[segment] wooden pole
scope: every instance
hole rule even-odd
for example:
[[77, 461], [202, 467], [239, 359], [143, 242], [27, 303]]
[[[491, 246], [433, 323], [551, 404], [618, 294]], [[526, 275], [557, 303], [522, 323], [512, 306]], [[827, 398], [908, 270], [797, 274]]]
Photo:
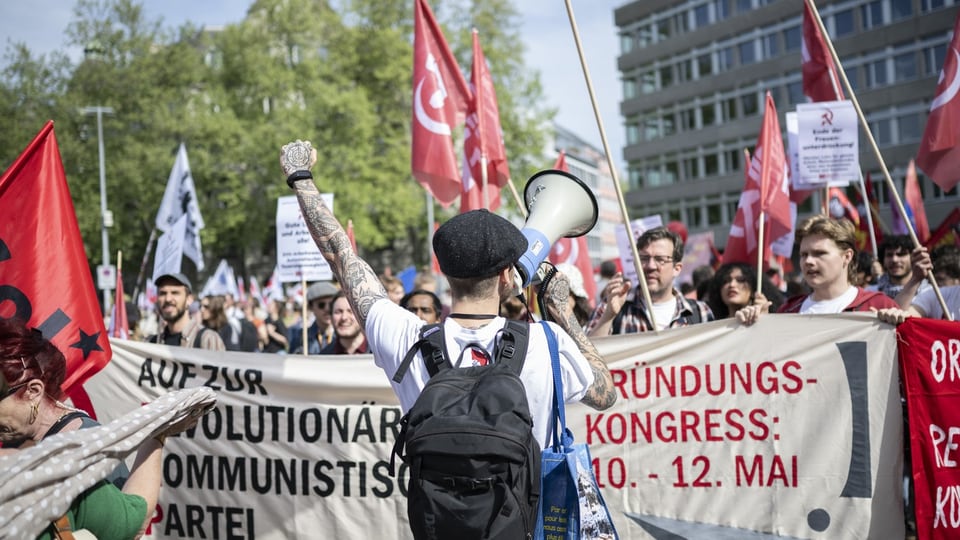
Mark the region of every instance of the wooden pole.
[[[895, 184], [892, 179], [874, 138], [869, 125], [851, 86], [830, 38], [823, 23], [813, 0], [805, 0], [810, 8], [815, 21], [824, 37], [825, 42], [830, 52], [838, 72], [849, 95], [850, 100], [854, 106], [862, 126], [867, 136], [868, 142], [879, 164], [893, 201], [896, 206], [895, 210], [904, 218], [910, 237], [916, 247], [922, 247], [911, 222], [906, 218], [907, 214]], [[952, 321], [952, 317], [932, 272], [929, 272], [927, 277], [947, 319]]]
[[598, 127], [602, 144], [612, 176], [624, 226], [626, 230], [640, 286], [653, 330], [657, 331], [657, 325], [654, 317], [652, 301], [639, 257], [628, 213], [620, 184], [618, 172], [613, 160], [605, 132], [589, 70], [585, 57], [571, 2], [571, 0], [565, 0], [565, 4], [579, 58], [583, 72], [591, 103]]

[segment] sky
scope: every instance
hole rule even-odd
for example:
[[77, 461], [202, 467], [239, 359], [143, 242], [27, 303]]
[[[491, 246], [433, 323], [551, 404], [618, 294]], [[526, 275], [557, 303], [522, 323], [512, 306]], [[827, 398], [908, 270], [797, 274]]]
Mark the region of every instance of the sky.
[[[520, 31], [525, 43], [525, 66], [539, 71], [548, 105], [558, 109], [557, 122], [597, 148], [603, 150], [600, 133], [590, 100], [564, 0], [513, 0], [519, 12]], [[625, 136], [618, 110], [622, 92], [615, 63], [619, 52], [619, 42], [613, 19], [613, 10], [628, 0], [571, 0], [572, 6], [590, 75], [596, 95], [607, 140], [619, 171], [623, 171], [622, 147]], [[45, 53], [65, 47], [64, 31], [71, 20], [74, 2], [70, 0], [0, 0], [0, 39], [5, 50], [9, 41], [24, 42], [35, 53]], [[164, 27], [175, 28], [187, 21], [200, 25], [224, 25], [241, 21], [253, 0], [142, 0], [149, 18], [161, 18]], [[67, 51], [76, 59], [81, 51]]]

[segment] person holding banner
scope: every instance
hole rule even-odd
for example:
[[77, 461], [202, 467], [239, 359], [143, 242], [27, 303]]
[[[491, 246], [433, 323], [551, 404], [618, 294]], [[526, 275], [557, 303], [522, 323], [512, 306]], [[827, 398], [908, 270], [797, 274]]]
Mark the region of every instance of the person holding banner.
[[907, 284], [912, 282], [914, 286], [920, 288], [915, 292], [921, 292], [932, 287], [921, 277], [917, 280], [913, 280], [914, 273], [911, 269], [912, 252], [915, 252], [913, 241], [909, 235], [887, 235], [880, 244], [878, 256], [884, 271], [875, 284], [865, 288], [869, 290], [882, 292], [894, 300]]
[[892, 299], [880, 292], [868, 291], [854, 285], [856, 278], [856, 247], [855, 226], [847, 219], [835, 219], [822, 214], [812, 216], [801, 223], [796, 232], [796, 241], [800, 247], [800, 265], [805, 283], [813, 292], [792, 297], [779, 309], [777, 313], [826, 314], [859, 311], [875, 311], [898, 307]]
[[[475, 210], [454, 217], [438, 229], [433, 240], [435, 255], [450, 284], [453, 311], [444, 321], [449, 357], [456, 358], [467, 344], [493, 350], [496, 339], [506, 322], [498, 313], [501, 300], [515, 293], [514, 267], [527, 247], [526, 238], [512, 223], [485, 210]], [[306, 222], [316, 243], [342, 286], [358, 320], [365, 330], [376, 363], [391, 379], [417, 339], [424, 322], [415, 315], [389, 300], [385, 289], [370, 265], [354, 252], [344, 229], [321, 199], [310, 170], [316, 160], [316, 151], [309, 142], [297, 141], [284, 146], [280, 153], [280, 164], [290, 187], [295, 190]], [[605, 362], [579, 326], [567, 305], [569, 281], [559, 272], [549, 283], [544, 302], [555, 317], [566, 401], [579, 401], [599, 410], [610, 408], [617, 400], [617, 393]], [[545, 333], [539, 325], [530, 325], [528, 351], [520, 377], [527, 395], [536, 438], [543, 447], [547, 446], [553, 395], [550, 356]], [[403, 411], [411, 409], [429, 377], [426, 367], [419, 359], [412, 363], [401, 383], [392, 383]]]
[[761, 277], [762, 291], [756, 291], [757, 277], [752, 265], [744, 263], [728, 263], [721, 266], [716, 272], [711, 281], [707, 297], [707, 303], [717, 319], [723, 319], [732, 317], [743, 308], [752, 305], [767, 305], [769, 311], [775, 311], [783, 303], [783, 296], [766, 276]]
[[626, 302], [631, 285], [620, 272], [616, 274], [603, 289], [601, 302], [593, 312], [587, 325], [588, 335], [592, 337], [643, 332], [690, 325], [714, 320], [714, 315], [705, 302], [687, 299], [674, 286], [674, 281], [681, 271], [685, 245], [679, 234], [662, 226], [646, 230], [637, 241], [637, 250], [651, 299], [653, 314], [659, 328], [651, 328], [649, 309], [645, 306], [638, 286], [633, 302]]
[[942, 287], [941, 292], [954, 320], [960, 320], [960, 246], [945, 245], [934, 249], [932, 254], [928, 254], [926, 248], [919, 248], [912, 253], [912, 277], [895, 299], [906, 316], [926, 317], [936, 319], [945, 319], [943, 310], [931, 287], [918, 293], [920, 282], [924, 281], [929, 271], [933, 272], [935, 279]]

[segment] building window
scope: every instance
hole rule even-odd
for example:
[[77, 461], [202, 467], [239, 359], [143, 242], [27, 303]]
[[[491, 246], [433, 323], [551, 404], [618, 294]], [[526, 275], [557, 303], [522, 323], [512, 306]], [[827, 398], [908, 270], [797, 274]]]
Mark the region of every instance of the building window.
[[687, 219], [685, 223], [690, 227], [698, 228], [703, 226], [703, 222], [701, 208], [697, 201], [684, 201], [687, 206], [686, 209]]
[[775, 33], [764, 36], [762, 43], [764, 49], [763, 54], [763, 59], [770, 59], [774, 58], [780, 54], [779, 47], [778, 34]]
[[878, 145], [888, 145], [892, 143], [892, 137], [891, 120], [888, 118], [875, 121], [872, 128], [876, 141]]
[[660, 68], [659, 72], [660, 76], [660, 89], [665, 89], [673, 85], [673, 66], [669, 65]]
[[937, 9], [943, 8], [946, 4], [945, 0], [921, 0], [921, 11], [925, 13]]
[[737, 11], [740, 13], [749, 12], [752, 8], [752, 0], [736, 0], [737, 4]]
[[685, 59], [680, 61], [676, 65], [677, 82], [683, 82], [687, 81], [692, 80], [692, 59]]
[[866, 73], [866, 83], [868, 88], [875, 88], [888, 84], [888, 79], [886, 65], [886, 60], [883, 59], [871, 62], [865, 65]]
[[793, 27], [788, 28], [783, 31], [785, 50], [789, 52], [800, 50], [802, 45], [802, 33], [801, 26], [798, 25]]
[[924, 74], [930, 76], [939, 74], [943, 65], [945, 56], [946, 48], [945, 44], [928, 47], [923, 50], [924, 66]]
[[693, 9], [694, 18], [695, 22], [695, 28], [699, 29], [707, 26], [710, 24], [709, 7], [706, 3], [701, 5], [697, 6]]
[[717, 61], [716, 63], [717, 71], [720, 72], [734, 68], [734, 50], [732, 46], [721, 49], [717, 53]]
[[677, 122], [672, 113], [669, 113], [663, 116], [663, 136], [666, 137], [676, 134], [677, 130]]
[[642, 142], [640, 135], [641, 130], [639, 126], [635, 123], [628, 123], [626, 127], [626, 137], [628, 145], [633, 145]]
[[913, 15], [913, 0], [891, 0], [891, 16], [894, 21], [910, 17]]
[[698, 73], [699, 77], [703, 77], [708, 76], [713, 74], [711, 55], [709, 54], [704, 54], [697, 57]]
[[706, 208], [707, 212], [707, 221], [706, 226], [719, 225], [723, 225], [722, 205], [718, 200], [709, 202]]
[[805, 103], [805, 97], [803, 93], [802, 82], [797, 80], [796, 82], [788, 83], [786, 86], [789, 98], [789, 104], [794, 105], [801, 103]]
[[853, 11], [852, 9], [847, 9], [834, 14], [833, 19], [833, 23], [834, 37], [837, 38], [843, 37], [851, 34], [855, 31]]
[[730, 0], [713, 0], [714, 8], [715, 12], [716, 20], [719, 21], [723, 20], [729, 17], [730, 13]]
[[[846, 66], [845, 69], [847, 80], [854, 91], [859, 90], [860, 86], [858, 76], [859, 67], [855, 66]], [[842, 88], [842, 81], [837, 81], [840, 82]]]
[[628, 78], [623, 81], [623, 96], [625, 100], [634, 98], [638, 96], [637, 87], [637, 82], [635, 78]]
[[757, 62], [754, 44], [754, 40], [749, 40], [738, 45], [740, 57], [741, 65], [748, 65]]
[[894, 80], [898, 82], [912, 80], [917, 78], [917, 69], [916, 56], [914, 52], [908, 52], [895, 55], [893, 60], [894, 66]]
[[688, 16], [687, 12], [686, 11], [673, 15], [674, 26], [676, 34], [681, 34], [685, 33], [689, 31]]
[[696, 156], [691, 158], [687, 158], [683, 160], [684, 179], [688, 181], [698, 179], [700, 178], [700, 173], [699, 160]]
[[727, 99], [722, 99], [720, 103], [722, 120], [725, 122], [733, 120], [738, 117], [737, 110], [737, 102], [736, 98], [725, 98]]
[[740, 170], [741, 152], [739, 149], [724, 150], [725, 164], [725, 171], [727, 174]]
[[898, 132], [899, 138], [897, 143], [901, 144], [920, 141], [922, 134], [921, 119], [919, 114], [915, 113], [912, 113], [898, 117]]
[[752, 92], [745, 95], [741, 96], [741, 101], [744, 118], [758, 114], [759, 110], [757, 98], [757, 93]]
[[709, 153], [704, 156], [704, 175], [708, 177], [718, 175], [719, 173], [719, 158], [717, 154], [713, 153]]
[[881, 0], [875, 0], [873, 1], [861, 6], [861, 19], [864, 30], [870, 29], [879, 26], [883, 25], [883, 6]]
[[643, 177], [642, 172], [638, 169], [631, 166], [628, 170], [628, 184], [631, 189], [638, 189], [644, 187], [643, 182]]
[[668, 38], [672, 35], [670, 21], [669, 19], [662, 19], [656, 22], [657, 41], [661, 41]]
[[620, 34], [620, 48], [621, 54], [630, 53], [634, 48], [635, 40], [633, 34]]
[[684, 131], [692, 131], [696, 129], [696, 124], [695, 111], [692, 109], [684, 109], [679, 112], [680, 121], [681, 129]]
[[641, 90], [643, 94], [649, 94], [658, 91], [657, 82], [657, 73], [654, 71], [647, 71], [640, 74], [641, 86]]
[[709, 103], [700, 107], [701, 120], [704, 127], [714, 125], [716, 122], [716, 111], [714, 103]]
[[667, 161], [664, 165], [664, 173], [661, 184], [663, 185], [676, 184], [679, 177], [679, 166], [677, 161], [673, 160], [674, 161]]
[[643, 136], [645, 141], [651, 141], [661, 137], [658, 120], [656, 116], [651, 115], [643, 119]]

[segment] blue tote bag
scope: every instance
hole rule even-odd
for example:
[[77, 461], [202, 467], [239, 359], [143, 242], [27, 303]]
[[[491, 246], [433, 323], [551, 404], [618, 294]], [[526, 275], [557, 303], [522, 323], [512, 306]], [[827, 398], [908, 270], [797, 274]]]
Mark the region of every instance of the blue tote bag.
[[572, 432], [565, 426], [565, 411], [557, 342], [555, 334], [545, 322], [541, 322], [546, 335], [551, 355], [554, 384], [553, 412], [555, 423], [552, 435], [552, 444], [543, 450], [541, 460], [541, 493], [534, 539], [542, 540], [620, 540], [614, 524], [595, 480], [588, 445], [581, 443], [575, 444]]

